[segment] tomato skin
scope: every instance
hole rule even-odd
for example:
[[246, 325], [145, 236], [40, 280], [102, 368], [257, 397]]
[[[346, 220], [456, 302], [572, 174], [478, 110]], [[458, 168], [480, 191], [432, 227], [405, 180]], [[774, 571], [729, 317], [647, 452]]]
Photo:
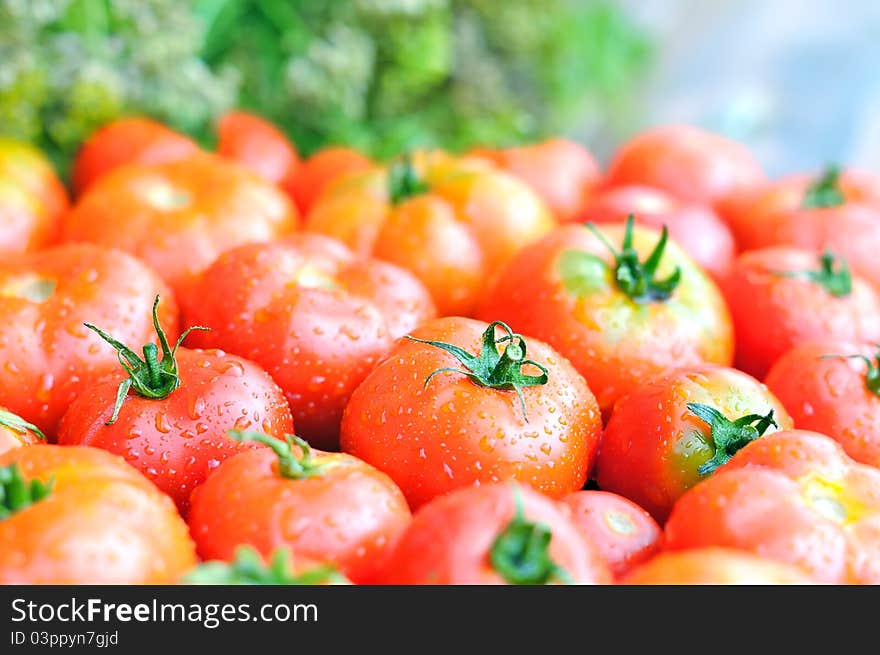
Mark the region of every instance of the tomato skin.
[[791, 429], [793, 424], [784, 407], [762, 383], [746, 374], [731, 368], [704, 365], [679, 369], [648, 380], [617, 402], [606, 428], [596, 466], [596, 479], [602, 489], [623, 495], [641, 505], [658, 521], [664, 521], [678, 498], [704, 478], [696, 469], [714, 456], [715, 450], [709, 426], [687, 408], [688, 401], [712, 406], [732, 421], [748, 414], [766, 415], [772, 408], [777, 424], [783, 429]]
[[382, 584], [449, 585], [506, 584], [505, 580], [492, 567], [489, 556], [493, 542], [515, 516], [518, 493], [526, 520], [542, 523], [550, 528], [552, 535], [549, 546], [550, 557], [569, 574], [576, 584], [607, 584], [611, 582], [611, 574], [598, 551], [577, 528], [565, 507], [521, 484], [498, 482], [476, 486], [468, 486], [436, 498], [416, 512], [410, 525], [398, 540], [378, 580]]
[[632, 185], [612, 188], [596, 193], [578, 217], [580, 222], [610, 223], [624, 221], [629, 214], [634, 214], [638, 223], [660, 230], [665, 224], [671, 236], [693, 260], [717, 280], [726, 274], [736, 256], [736, 247], [731, 231], [711, 207], [684, 202], [663, 191], [644, 186]]
[[866, 366], [864, 361], [827, 356], [861, 354], [871, 359], [876, 353], [876, 348], [871, 345], [842, 341], [806, 342], [794, 347], [779, 358], [767, 374], [766, 383], [788, 409], [797, 426], [801, 429], [815, 431], [829, 436], [838, 442], [849, 456], [859, 462], [880, 468], [880, 398], [866, 386]]
[[[29, 429], [24, 429], [22, 432], [0, 424], [0, 455], [17, 448], [28, 445], [44, 443], [39, 436]], [[7, 410], [4, 407], [0, 406], [0, 411]]]
[[0, 137], [0, 255], [32, 251], [48, 245], [57, 238], [58, 220], [69, 208], [68, 194], [48, 160], [41, 152], [28, 144]]
[[486, 283], [519, 249], [550, 231], [556, 222], [538, 196], [522, 182], [478, 158], [454, 158], [442, 152], [416, 153], [413, 163], [418, 175], [428, 185], [428, 190], [394, 204], [389, 198], [388, 169], [378, 168], [359, 175], [345, 177], [326, 191], [307, 216], [306, 229], [339, 239], [358, 252], [372, 255], [410, 270], [429, 288], [440, 315], [470, 316]]
[[[668, 242], [658, 273], [662, 277], [671, 274], [677, 265], [682, 268], [682, 281], [667, 301], [642, 304], [634, 302], [616, 287], [611, 267], [597, 268], [590, 290], [568, 289], [563, 272], [568, 253], [586, 252], [609, 264], [614, 260], [604, 244], [584, 226], [565, 224], [539, 242], [525, 248], [500, 272], [494, 285], [485, 293], [477, 316], [486, 320], [503, 320], [516, 331], [545, 341], [571, 362], [586, 379], [596, 396], [603, 413], [608, 414], [617, 398], [637, 387], [643, 380], [672, 368], [709, 362], [724, 365], [732, 364], [733, 334], [728, 311], [716, 286], [673, 242]], [[659, 232], [635, 225], [634, 245], [643, 261], [659, 239]], [[623, 237], [623, 224], [598, 226], [608, 239], [619, 248]]]
[[105, 424], [111, 417], [119, 384], [127, 375], [121, 370], [86, 388], [70, 406], [59, 424], [58, 442], [63, 445], [86, 445], [104, 449], [123, 457], [173, 499], [184, 516], [188, 510], [190, 493], [225, 459], [254, 445], [235, 442], [227, 437], [228, 429], [255, 430], [278, 436], [293, 432], [293, 424], [289, 408], [282, 392], [265, 371], [252, 362], [217, 351], [181, 349], [176, 353], [182, 385], [163, 400], [149, 399], [130, 392], [123, 405], [117, 421], [109, 426]]
[[336, 146], [320, 150], [301, 163], [292, 178], [284, 182], [284, 188], [295, 201], [302, 214], [306, 217], [316, 201], [326, 189], [338, 180], [350, 175], [364, 172], [375, 166], [371, 160], [354, 149]]
[[870, 285], [854, 274], [852, 278], [852, 292], [846, 297], [835, 297], [821, 286], [806, 279], [782, 276], [777, 272], [818, 270], [818, 256], [810, 252], [788, 247], [776, 247], [742, 253], [721, 285], [733, 318], [736, 341], [736, 367], [762, 379], [775, 360], [794, 345], [805, 341], [826, 338], [857, 340], [880, 340], [880, 297]]
[[855, 462], [830, 437], [803, 430], [787, 430], [765, 436], [744, 447], [720, 470], [682, 496], [676, 504], [666, 525], [666, 547], [673, 551], [709, 546], [736, 548], [800, 567], [817, 580], [836, 584], [851, 583], [879, 584], [880, 578], [880, 470]]
[[562, 138], [551, 138], [537, 143], [497, 150], [479, 149], [472, 151], [473, 155], [486, 158], [527, 184], [537, 193], [561, 223], [578, 220], [593, 189], [602, 178], [599, 166], [592, 154], [581, 144]]
[[604, 184], [608, 187], [636, 184], [658, 188], [682, 200], [697, 204], [713, 205], [763, 182], [765, 178], [760, 166], [751, 153], [742, 145], [718, 135], [689, 126], [679, 125], [666, 125], [647, 130], [633, 137], [618, 150], [609, 166]]
[[99, 129], [89, 138], [77, 154], [72, 171], [72, 185], [76, 196], [81, 195], [99, 179], [114, 169], [127, 164], [158, 164], [190, 157], [201, 150], [194, 141], [156, 121], [140, 117], [129, 117], [110, 122]]
[[187, 342], [204, 347], [217, 347], [250, 358], [265, 367], [284, 392], [291, 406], [299, 435], [317, 447], [328, 449], [337, 447], [341, 414], [352, 392], [378, 360], [391, 348], [393, 341], [423, 320], [434, 316], [434, 306], [425, 288], [407, 272], [383, 262], [356, 256], [339, 242], [319, 235], [303, 234], [269, 244], [244, 245], [221, 256], [205, 273], [195, 288], [198, 301], [185, 309], [189, 323], [213, 326], [210, 332], [193, 333]]
[[[115, 353], [99, 346], [83, 322], [98, 324], [127, 343], [145, 344], [156, 338], [149, 314], [156, 294], [164, 298], [159, 310], [160, 323], [172, 341], [178, 335], [178, 309], [171, 292], [151, 270], [129, 255], [86, 244], [67, 244], [0, 261], [0, 363], [0, 403], [27, 421], [35, 424], [52, 439], [61, 416], [77, 395], [102, 375], [118, 369], [119, 363]], [[54, 291], [43, 300], [28, 295], [41, 283], [55, 283]]]
[[813, 580], [797, 568], [733, 549], [707, 547], [680, 552], [664, 552], [633, 570], [620, 581], [625, 585], [771, 585], [814, 584]]
[[614, 493], [592, 490], [576, 491], [560, 501], [571, 509], [573, 520], [600, 552], [616, 579], [651, 557], [661, 549], [663, 532], [649, 513], [635, 503]]
[[[427, 376], [443, 367], [461, 368], [455, 357], [434, 346], [401, 339], [354, 391], [343, 415], [340, 439], [342, 449], [387, 473], [399, 485], [413, 509], [444, 493], [463, 486], [515, 479], [556, 498], [581, 488], [593, 463], [601, 432], [601, 417], [590, 388], [570, 364], [544, 343], [527, 338], [528, 356], [550, 369], [547, 385], [522, 388], [527, 420], [515, 392], [481, 387], [462, 374], [445, 372], [434, 376], [426, 387]], [[480, 338], [489, 325], [472, 319], [449, 317], [426, 322], [410, 333], [415, 338], [452, 343], [474, 354], [480, 350]]]
[[240, 111], [228, 112], [221, 117], [217, 125], [218, 139], [217, 153], [221, 155], [237, 161], [268, 182], [282, 186], [289, 185], [297, 173], [299, 165], [299, 158], [295, 149], [284, 134], [269, 122], [256, 115]]
[[195, 548], [183, 521], [168, 498], [120, 458], [95, 448], [30, 445], [0, 455], [0, 467], [16, 463], [25, 479], [56, 480], [51, 495], [0, 521], [0, 584], [172, 584], [196, 564]]
[[234, 456], [221, 464], [193, 494], [189, 524], [201, 558], [232, 560], [237, 545], [250, 544], [267, 557], [277, 547], [288, 546], [296, 558], [303, 557], [336, 564], [346, 576], [356, 583], [368, 582], [382, 565], [389, 547], [410, 522], [410, 511], [402, 494], [388, 476], [359, 460], [346, 454], [312, 451], [313, 462], [327, 466], [324, 472], [304, 479], [288, 479], [279, 474], [276, 455], [269, 449], [262, 448]]
[[189, 158], [153, 165], [132, 165], [121, 168], [104, 177], [82, 197], [63, 221], [63, 239], [67, 241], [83, 241], [120, 249], [134, 254], [162, 275], [182, 302], [192, 286], [196, 277], [224, 251], [244, 243], [269, 241], [293, 231], [298, 223], [296, 210], [283, 193], [241, 166], [215, 155], [201, 154]]

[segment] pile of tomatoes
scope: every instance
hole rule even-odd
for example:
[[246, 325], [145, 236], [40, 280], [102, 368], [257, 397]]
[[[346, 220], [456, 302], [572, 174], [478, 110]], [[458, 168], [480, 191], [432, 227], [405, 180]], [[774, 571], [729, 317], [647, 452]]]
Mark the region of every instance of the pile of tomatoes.
[[621, 146], [604, 172], [585, 148], [567, 140], [461, 154], [420, 150], [381, 164], [347, 148], [331, 148], [304, 159], [279, 131], [254, 115], [233, 112], [218, 123], [218, 149], [210, 153], [183, 135], [145, 118], [122, 119], [97, 131], [78, 152], [69, 195], [42, 154], [23, 144], [0, 141], [0, 583], [541, 584], [880, 583], [880, 176], [833, 168], [771, 181], [743, 146], [693, 128], [675, 125], [645, 131]]

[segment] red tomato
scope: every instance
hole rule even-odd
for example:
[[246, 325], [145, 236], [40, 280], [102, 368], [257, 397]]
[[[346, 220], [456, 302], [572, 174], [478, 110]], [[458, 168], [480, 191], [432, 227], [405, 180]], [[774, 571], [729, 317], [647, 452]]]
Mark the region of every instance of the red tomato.
[[[94, 446], [121, 455], [174, 500], [182, 514], [187, 514], [190, 493], [226, 458], [242, 450], [244, 446], [226, 437], [229, 429], [256, 429], [280, 436], [293, 430], [290, 410], [282, 392], [265, 371], [252, 362], [217, 351], [177, 349], [188, 330], [172, 349], [157, 321], [156, 328], [161, 350], [151, 343], [144, 347], [144, 358], [97, 328], [92, 328], [117, 351], [127, 368], [87, 387], [69, 407], [59, 426], [58, 439], [61, 444]], [[159, 298], [153, 308], [155, 317]]]
[[618, 577], [654, 555], [662, 545], [662, 530], [647, 511], [628, 499], [613, 493], [602, 491], [587, 490], [575, 492], [563, 498], [562, 502], [572, 510], [572, 518], [580, 529], [598, 549], [614, 576]]
[[151, 119], [135, 117], [120, 119], [106, 124], [89, 138], [78, 153], [73, 166], [72, 181], [74, 191], [78, 196], [99, 179], [115, 168], [131, 163], [148, 164], [159, 164], [188, 157], [200, 151], [199, 146], [189, 138]]
[[[172, 584], [196, 564], [195, 549], [184, 522], [177, 513], [170, 499], [121, 459], [98, 449], [47, 445], [28, 445], [0, 455], [0, 485], [4, 492], [0, 505], [0, 584]], [[13, 494], [17, 499], [17, 509], [6, 504]]]
[[826, 436], [802, 430], [789, 430], [768, 435], [746, 446], [718, 472], [689, 491], [677, 502], [666, 525], [666, 547], [675, 551], [711, 546], [736, 548], [802, 568], [817, 580], [832, 583], [880, 584], [880, 470], [860, 464], [849, 458], [838, 444]]
[[303, 216], [307, 216], [315, 202], [327, 187], [346, 176], [367, 171], [374, 166], [371, 160], [357, 151], [346, 147], [328, 147], [313, 154], [298, 167], [292, 179], [285, 183], [285, 189], [295, 200]]
[[598, 223], [623, 222], [629, 214], [635, 214], [639, 223], [659, 230], [666, 226], [672, 239], [698, 264], [717, 279], [721, 278], [730, 268], [736, 253], [734, 240], [730, 230], [709, 206], [686, 203], [665, 192], [648, 187], [632, 185], [612, 188], [595, 194], [581, 214], [579, 220]]
[[20, 417], [0, 407], [0, 455], [10, 450], [27, 445], [35, 444], [46, 441], [45, 435], [34, 425], [25, 421]]
[[635, 136], [618, 150], [609, 167], [605, 182], [606, 186], [643, 185], [659, 188], [685, 201], [698, 204], [712, 205], [762, 183], [765, 177], [758, 162], [744, 146], [721, 136], [692, 127], [680, 125], [667, 125], [647, 130]]
[[379, 581], [386, 584], [428, 584], [432, 585], [481, 584], [605, 584], [611, 582], [611, 575], [598, 550], [585, 538], [562, 506], [521, 484], [495, 483], [463, 488], [437, 498], [419, 510], [393, 550]]
[[234, 432], [229, 435], [243, 441], [254, 440], [271, 447], [240, 454], [224, 462], [193, 494], [189, 523], [201, 557], [231, 560], [239, 544], [249, 544], [267, 557], [278, 547], [288, 546], [295, 555], [328, 562], [339, 566], [342, 572], [356, 582], [369, 581], [382, 565], [388, 549], [410, 521], [410, 511], [402, 494], [389, 477], [358, 459], [342, 453], [313, 452], [305, 441], [288, 437], [284, 443], [262, 434]]
[[804, 341], [827, 338], [853, 340], [880, 339], [880, 298], [875, 290], [861, 278], [850, 273], [847, 263], [829, 253], [819, 256], [807, 251], [786, 247], [779, 247], [747, 252], [739, 257], [722, 285], [733, 318], [736, 337], [736, 367], [758, 377], [763, 377], [777, 358], [793, 346]]
[[400, 486], [412, 507], [417, 507], [437, 496], [464, 485], [516, 479], [556, 498], [581, 488], [593, 463], [601, 432], [601, 417], [592, 392], [571, 365], [545, 344], [510, 333], [506, 326], [453, 317], [424, 322], [408, 339], [401, 340], [355, 390], [342, 418], [341, 448], [386, 472]]
[[349, 396], [381, 357], [391, 348], [392, 341], [435, 313], [429, 294], [413, 276], [392, 265], [355, 255], [340, 243], [322, 236], [302, 234], [270, 244], [246, 245], [222, 255], [204, 274], [194, 289], [196, 301], [186, 309], [187, 320], [214, 328], [209, 332], [193, 333], [189, 342], [206, 347], [218, 347], [251, 359], [264, 366], [283, 389], [292, 408], [298, 433], [314, 445], [328, 449], [337, 447], [340, 420]]
[[270, 183], [285, 186], [290, 185], [299, 168], [299, 158], [296, 151], [285, 135], [269, 122], [255, 115], [237, 111], [225, 114], [218, 122], [218, 154], [237, 161]]
[[117, 356], [97, 344], [83, 322], [96, 321], [126, 342], [145, 343], [154, 336], [148, 309], [159, 292], [169, 298], [160, 310], [160, 322], [171, 339], [177, 336], [178, 310], [169, 290], [154, 273], [134, 258], [121, 252], [83, 244], [60, 246], [15, 258], [0, 260], [0, 403], [25, 420], [35, 424], [52, 438], [62, 414], [81, 390], [88, 387], [100, 376], [118, 368]]
[[840, 341], [804, 342], [793, 348], [779, 358], [769, 372], [766, 381], [768, 386], [788, 409], [798, 428], [827, 434], [840, 443], [848, 455], [857, 461], [880, 468], [880, 376], [877, 346]]
[[664, 521], [677, 498], [728, 460], [739, 449], [765, 432], [781, 427], [786, 430], [794, 425], [781, 403], [761, 383], [742, 372], [728, 368], [705, 365], [674, 370], [645, 382], [616, 404], [603, 438], [596, 469], [597, 482], [601, 488], [620, 494], [638, 503], [660, 521]]
[[478, 315], [484, 319], [503, 320], [519, 332], [544, 340], [570, 361], [587, 380], [605, 414], [609, 413], [616, 399], [637, 387], [644, 379], [678, 366], [696, 365], [705, 362], [729, 365], [732, 359], [732, 328], [726, 305], [712, 280], [675, 244], [652, 229], [617, 225], [603, 225], [598, 235], [582, 225], [564, 225], [539, 242], [522, 250], [499, 274], [496, 283], [485, 294]]
[[789, 585], [813, 584], [813, 580], [797, 568], [747, 553], [731, 549], [708, 547], [679, 552], [664, 552], [629, 573], [620, 583], [627, 585]]

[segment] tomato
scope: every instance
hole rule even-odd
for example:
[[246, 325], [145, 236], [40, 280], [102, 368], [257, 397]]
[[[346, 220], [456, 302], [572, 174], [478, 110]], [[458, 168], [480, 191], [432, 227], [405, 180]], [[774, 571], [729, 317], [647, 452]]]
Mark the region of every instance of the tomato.
[[213, 560], [201, 563], [197, 568], [186, 574], [182, 581], [184, 584], [235, 585], [305, 585], [326, 584], [331, 585], [350, 584], [349, 580], [342, 575], [334, 565], [316, 563], [301, 557], [293, 558], [288, 548], [282, 547], [277, 549], [264, 559], [257, 550], [249, 546], [238, 546], [231, 561]]
[[251, 244], [225, 253], [208, 269], [195, 287], [196, 302], [185, 309], [188, 321], [213, 327], [212, 331], [194, 333], [188, 342], [205, 347], [218, 347], [253, 360], [265, 367], [284, 391], [291, 406], [298, 433], [318, 448], [337, 448], [341, 415], [350, 395], [381, 356], [391, 348], [393, 340], [435, 314], [429, 293], [413, 276], [395, 266], [355, 255], [337, 241], [319, 235], [301, 234], [270, 244]]
[[34, 425], [25, 421], [20, 417], [0, 407], [0, 455], [8, 451], [25, 445], [36, 444], [46, 440], [45, 435]]
[[825, 435], [802, 430], [790, 430], [768, 435], [746, 446], [718, 472], [683, 495], [676, 504], [666, 525], [666, 547], [674, 551], [711, 546], [736, 548], [802, 568], [817, 580], [832, 583], [880, 583], [880, 470], [856, 462], [846, 455], [840, 445]]
[[765, 177], [759, 164], [744, 146], [727, 138], [689, 126], [679, 125], [666, 125], [647, 130], [635, 136], [618, 150], [609, 166], [604, 184], [609, 187], [628, 185], [644, 185], [661, 189], [682, 200], [696, 204], [713, 205], [764, 182]]
[[847, 259], [852, 268], [876, 287], [880, 289], [880, 260], [877, 256], [880, 244], [880, 180], [859, 172], [840, 172], [833, 167], [816, 177], [800, 176], [789, 177], [772, 184], [749, 200], [745, 207], [738, 212], [731, 222], [741, 249], [760, 249], [776, 246], [791, 246], [817, 252], [829, 250]]
[[390, 167], [348, 177], [331, 187], [312, 208], [306, 220], [306, 229], [338, 238], [357, 251], [394, 263], [413, 272], [430, 291], [441, 315], [470, 315], [486, 283], [519, 249], [550, 231], [555, 223], [552, 216], [537, 196], [525, 184], [478, 158], [458, 159], [437, 152], [420, 154], [413, 160], [403, 159]]
[[747, 553], [731, 549], [708, 547], [679, 552], [664, 552], [629, 573], [620, 583], [627, 585], [770, 585], [813, 584], [813, 580], [797, 568]]
[[18, 253], [38, 249], [52, 242], [57, 235], [58, 220], [67, 211], [69, 204], [67, 192], [55, 173], [48, 159], [39, 151], [28, 144], [0, 137], [0, 254]]
[[579, 225], [562, 226], [537, 243], [522, 250], [500, 273], [495, 284], [486, 293], [477, 315], [485, 319], [503, 320], [519, 332], [544, 340], [570, 361], [587, 380], [605, 414], [609, 413], [614, 402], [647, 378], [675, 367], [704, 363], [731, 364], [733, 333], [727, 309], [714, 283], [675, 243], [667, 241], [666, 234], [628, 224], [602, 225], [600, 233]]
[[63, 220], [63, 238], [69, 241], [84, 241], [121, 249], [136, 255], [162, 275], [182, 302], [194, 279], [222, 252], [243, 243], [271, 240], [295, 230], [297, 222], [296, 210], [282, 192], [242, 167], [217, 156], [202, 154], [190, 158], [159, 164], [126, 166], [104, 177], [89, 189]]
[[196, 564], [195, 549], [184, 522], [177, 513], [172, 502], [122, 459], [97, 449], [48, 445], [27, 445], [0, 455], [0, 480], [4, 493], [0, 506], [0, 584], [171, 584]]
[[91, 135], [77, 154], [72, 171], [72, 185], [76, 195], [81, 195], [100, 178], [114, 169], [127, 164], [158, 164], [190, 157], [201, 150], [194, 141], [156, 121], [141, 117], [129, 117], [110, 122]]
[[665, 520], [675, 501], [688, 490], [730, 459], [735, 452], [764, 433], [780, 427], [786, 429], [793, 427], [791, 419], [782, 405], [765, 386], [745, 373], [725, 367], [704, 365], [674, 370], [644, 382], [616, 404], [605, 431], [596, 467], [596, 478], [600, 487], [631, 499], [646, 509], [659, 521]]
[[374, 166], [371, 160], [352, 148], [338, 147], [328, 147], [317, 152], [301, 163], [291, 180], [285, 183], [285, 188], [294, 199], [303, 215], [307, 215], [316, 201], [327, 187], [346, 176], [367, 171]]
[[615, 577], [621, 576], [633, 567], [650, 558], [660, 549], [662, 542], [662, 531], [650, 514], [633, 502], [619, 495], [603, 491], [585, 490], [575, 492], [563, 498], [562, 502], [571, 509], [573, 520], [600, 552]]
[[400, 487], [412, 507], [418, 507], [438, 495], [471, 484], [515, 479], [557, 498], [583, 487], [593, 462], [601, 431], [601, 418], [593, 393], [572, 366], [546, 344], [514, 334], [505, 325], [449, 316], [424, 323], [397, 344], [354, 391], [342, 419], [341, 448], [386, 472]]
[[599, 552], [579, 530], [562, 506], [525, 486], [509, 483], [493, 483], [485, 485], [466, 487], [437, 498], [420, 509], [396, 544], [380, 578], [382, 584], [610, 584], [611, 575]]
[[299, 158], [295, 149], [284, 134], [270, 123], [255, 115], [237, 111], [228, 113], [221, 117], [218, 123], [218, 154], [237, 161], [270, 183], [285, 186], [290, 185], [299, 168]]
[[285, 443], [260, 433], [233, 432], [229, 435], [241, 441], [252, 440], [270, 447], [240, 454], [227, 460], [193, 493], [189, 524], [201, 558], [231, 560], [240, 544], [249, 544], [266, 556], [279, 547], [286, 546], [296, 555], [332, 563], [355, 582], [368, 581], [382, 565], [387, 550], [409, 523], [410, 512], [403, 495], [389, 477], [354, 457], [340, 453], [313, 452], [303, 439], [287, 437]]
[[579, 220], [598, 223], [623, 222], [629, 214], [635, 214], [640, 224], [660, 230], [666, 226], [672, 239], [698, 264], [716, 279], [721, 278], [729, 269], [736, 255], [735, 243], [730, 229], [709, 206], [684, 202], [665, 192], [645, 186], [630, 185], [613, 188], [596, 193], [579, 216]]
[[52, 438], [62, 414], [80, 391], [102, 375], [118, 368], [117, 356], [95, 343], [83, 322], [95, 321], [125, 341], [143, 343], [154, 337], [148, 311], [155, 296], [161, 293], [169, 298], [160, 311], [160, 322], [171, 339], [177, 336], [178, 309], [169, 290], [153, 272], [130, 255], [85, 244], [69, 244], [0, 261], [0, 403], [29, 422], [35, 424]]
[[807, 251], [786, 247], [778, 247], [746, 252], [739, 257], [722, 285], [734, 322], [736, 338], [736, 367], [758, 377], [763, 377], [777, 358], [793, 346], [804, 341], [825, 338], [837, 338], [862, 341], [880, 339], [880, 298], [875, 290], [861, 278], [851, 274], [846, 261], [829, 252], [819, 256]]
[[848, 455], [860, 462], [880, 468], [880, 377], [877, 346], [841, 341], [803, 342], [778, 358], [767, 376], [766, 383], [788, 409], [798, 428], [826, 434], [840, 443]]
[[588, 150], [580, 144], [563, 138], [551, 138], [537, 143], [498, 150], [478, 149], [471, 154], [488, 159], [527, 184], [536, 192], [559, 220], [565, 222], [578, 219], [593, 189], [600, 181], [601, 173], [597, 162]]
[[[143, 347], [144, 358], [98, 328], [89, 326], [118, 353], [124, 369], [85, 388], [63, 416], [58, 433], [58, 443], [98, 447], [122, 456], [174, 500], [182, 514], [186, 515], [190, 493], [226, 458], [242, 450], [244, 446], [226, 437], [229, 429], [258, 429], [280, 436], [293, 430], [290, 410], [282, 392], [265, 371], [252, 362], [217, 351], [179, 349], [179, 344], [190, 331], [186, 330], [172, 349], [157, 321], [155, 325], [161, 350], [152, 343]], [[153, 309], [155, 318], [159, 300], [157, 296]]]

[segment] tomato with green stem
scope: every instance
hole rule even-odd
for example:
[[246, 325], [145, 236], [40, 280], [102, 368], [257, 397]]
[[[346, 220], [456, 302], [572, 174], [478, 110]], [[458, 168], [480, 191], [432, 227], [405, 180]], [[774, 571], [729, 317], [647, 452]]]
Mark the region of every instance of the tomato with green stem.
[[191, 330], [206, 330], [199, 326], [187, 329], [172, 348], [157, 318], [159, 300], [156, 296], [153, 307], [154, 326], [161, 350], [152, 342], [143, 346], [143, 359], [121, 342], [94, 325], [86, 325], [116, 351], [123, 370], [88, 386], [72, 403], [62, 419], [58, 434], [59, 444], [95, 446], [122, 456], [172, 498], [184, 515], [188, 510], [190, 493], [226, 458], [252, 446], [227, 438], [228, 429], [258, 429], [279, 436], [293, 430], [291, 414], [283, 393], [266, 372], [253, 362], [218, 351], [184, 349], [179, 346]]
[[46, 441], [46, 437], [38, 427], [16, 415], [0, 407], [0, 454], [21, 446], [35, 444]]
[[792, 428], [792, 422], [783, 406], [763, 384], [746, 374], [730, 368], [704, 365], [677, 369], [646, 381], [617, 403], [605, 431], [596, 467], [596, 479], [601, 489], [622, 495], [638, 503], [660, 522], [664, 521], [677, 499], [689, 489], [721, 467], [740, 449], [767, 432], [780, 428]]
[[350, 455], [313, 451], [305, 440], [289, 435], [282, 441], [260, 433], [232, 431], [229, 436], [238, 442], [262, 444], [269, 447], [243, 453], [227, 460], [193, 493], [189, 524], [202, 559], [232, 560], [238, 545], [248, 544], [267, 557], [279, 547], [288, 547], [295, 555], [335, 565], [355, 583], [369, 582], [382, 565], [389, 548], [410, 522], [410, 511], [401, 492], [388, 476]]
[[733, 355], [733, 332], [726, 304], [714, 283], [666, 234], [635, 225], [632, 216], [625, 223], [596, 226], [566, 225], [521, 251], [499, 274], [494, 285], [485, 293], [478, 315], [484, 319], [503, 320], [518, 332], [543, 340], [569, 360], [586, 379], [606, 417], [617, 399], [637, 387], [642, 380], [674, 367], [710, 363], [730, 365]]
[[424, 323], [396, 344], [353, 393], [342, 418], [341, 448], [386, 472], [402, 489], [412, 508], [459, 487], [514, 479], [557, 498], [583, 487], [594, 459], [601, 432], [601, 418], [594, 396], [584, 380], [564, 358], [540, 341], [524, 338], [499, 321], [488, 324], [471, 319], [448, 317]]
[[304, 585], [329, 584], [351, 584], [333, 565], [317, 564], [300, 557], [294, 558], [288, 548], [282, 547], [275, 550], [265, 561], [257, 550], [249, 546], [238, 546], [232, 561], [214, 560], [203, 562], [193, 570], [186, 574], [182, 580], [183, 584], [204, 585]]

